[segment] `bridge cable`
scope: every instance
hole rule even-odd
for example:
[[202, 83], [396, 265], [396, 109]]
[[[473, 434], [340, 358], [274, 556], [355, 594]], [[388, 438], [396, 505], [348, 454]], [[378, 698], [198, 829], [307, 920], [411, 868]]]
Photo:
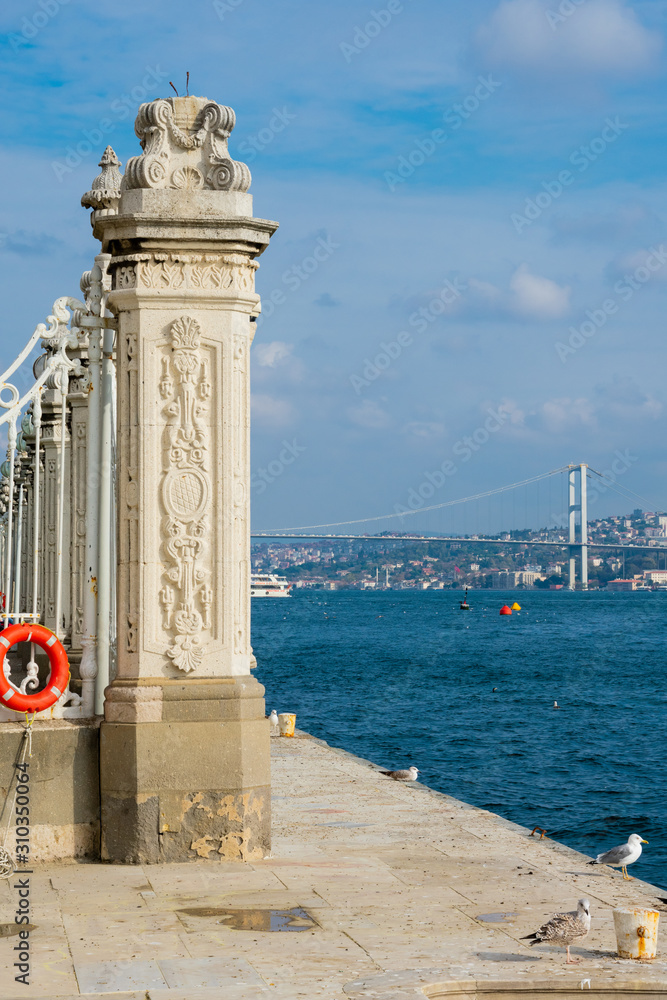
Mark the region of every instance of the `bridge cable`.
[[522, 481], [467, 497], [448, 501], [426, 507], [358, 519], [354, 519], [340, 522], [329, 522], [312, 525], [278, 529], [274, 531], [266, 530], [260, 533], [267, 536], [278, 537], [281, 532], [286, 533], [316, 529], [327, 527], [334, 527], [352, 525], [393, 518], [401, 518], [434, 510], [441, 509], [506, 492], [538, 481], [563, 472], [567, 471], [568, 467], [563, 467]]
[[[649, 510], [653, 507], [657, 511], [665, 508], [656, 505], [624, 486], [619, 484], [606, 475], [595, 470], [589, 467], [590, 471], [594, 473], [602, 479], [613, 490], [626, 499], [634, 498], [641, 501], [645, 505], [644, 509]], [[623, 496], [622, 490], [631, 496]]]

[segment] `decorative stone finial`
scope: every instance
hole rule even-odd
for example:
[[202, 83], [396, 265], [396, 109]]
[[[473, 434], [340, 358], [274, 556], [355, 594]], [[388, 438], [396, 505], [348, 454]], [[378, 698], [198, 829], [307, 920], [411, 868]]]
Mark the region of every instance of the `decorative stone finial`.
[[141, 105], [135, 124], [135, 131], [144, 150], [143, 154], [128, 161], [123, 181], [123, 190], [135, 188], [234, 191], [247, 192], [252, 178], [246, 164], [230, 159], [226, 142], [235, 124], [235, 114], [231, 108], [197, 97], [176, 97], [157, 100]]
[[117, 213], [121, 192], [121, 175], [119, 170], [120, 162], [111, 146], [107, 146], [103, 154], [99, 165], [102, 169], [101, 173], [93, 181], [91, 190], [82, 195], [81, 206], [93, 209], [95, 214], [104, 215], [112, 215]]

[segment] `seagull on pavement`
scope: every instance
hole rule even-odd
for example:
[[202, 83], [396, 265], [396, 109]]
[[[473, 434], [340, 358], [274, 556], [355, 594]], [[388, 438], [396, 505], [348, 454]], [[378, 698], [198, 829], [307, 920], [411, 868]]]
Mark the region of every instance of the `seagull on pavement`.
[[412, 765], [409, 769], [380, 771], [380, 773], [393, 779], [399, 781], [415, 781], [419, 773], [419, 769]]
[[533, 934], [524, 936], [521, 940], [530, 940], [530, 946], [540, 943], [550, 943], [566, 947], [566, 964], [576, 964], [579, 960], [570, 958], [570, 944], [576, 940], [584, 938], [589, 932], [591, 920], [589, 899], [579, 899], [576, 911], [555, 914]]
[[592, 861], [587, 863], [591, 865], [602, 864], [621, 868], [623, 873], [623, 878], [629, 880], [633, 878], [627, 874], [627, 866], [637, 861], [642, 853], [642, 844], [648, 844], [648, 841], [635, 834], [629, 836], [627, 843], [613, 848], [606, 852], [600, 854]]

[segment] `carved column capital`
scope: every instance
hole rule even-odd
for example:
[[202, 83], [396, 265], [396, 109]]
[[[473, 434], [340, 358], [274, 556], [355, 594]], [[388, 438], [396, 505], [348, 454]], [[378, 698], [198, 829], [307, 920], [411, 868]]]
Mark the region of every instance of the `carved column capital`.
[[135, 131], [140, 140], [144, 153], [128, 160], [123, 186], [126, 190], [138, 188], [197, 190], [203, 189], [246, 192], [250, 188], [251, 176], [248, 167], [243, 163], [232, 160], [228, 152], [227, 141], [236, 121], [233, 109], [202, 98], [193, 96], [163, 98], [141, 105], [135, 124]]

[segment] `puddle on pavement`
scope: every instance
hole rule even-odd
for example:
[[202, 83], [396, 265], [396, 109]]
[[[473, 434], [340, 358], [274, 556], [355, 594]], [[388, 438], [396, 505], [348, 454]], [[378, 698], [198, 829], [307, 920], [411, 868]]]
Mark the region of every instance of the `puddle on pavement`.
[[36, 929], [38, 925], [26, 924], [19, 925], [14, 922], [10, 923], [4, 923], [0, 924], [0, 938], [4, 938], [17, 935], [22, 931], [32, 931]]
[[500, 923], [507, 923], [512, 922], [517, 915], [515, 912], [500, 912], [496, 913], [490, 913], [478, 915], [476, 919], [483, 922]]
[[207, 918], [220, 918], [215, 921], [233, 929], [266, 932], [295, 932], [311, 930], [319, 925], [302, 906], [289, 909], [222, 908], [214, 907], [197, 907], [178, 910], [187, 916]]

